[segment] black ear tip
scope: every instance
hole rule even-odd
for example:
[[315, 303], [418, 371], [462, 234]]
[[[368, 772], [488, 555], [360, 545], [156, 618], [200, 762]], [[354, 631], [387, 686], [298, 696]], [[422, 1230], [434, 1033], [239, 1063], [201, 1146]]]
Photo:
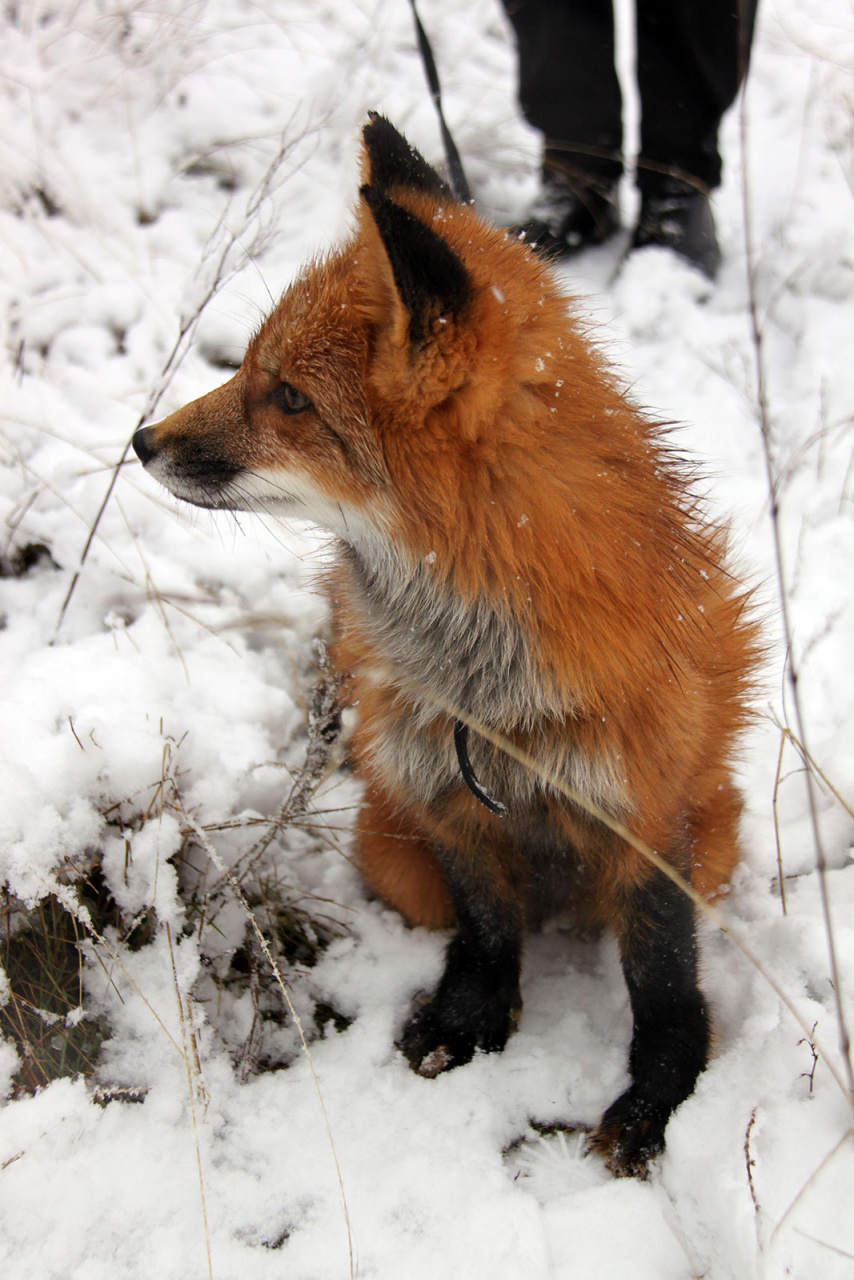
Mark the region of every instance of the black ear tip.
[[450, 189], [423, 157], [394, 126], [387, 118], [372, 110], [368, 115], [368, 121], [363, 127], [362, 136], [369, 163], [370, 184], [383, 192], [395, 187], [402, 187], [425, 192], [444, 199], [453, 198]]
[[398, 145], [408, 146], [404, 138], [385, 116], [378, 112], [371, 110], [368, 114], [368, 120], [362, 130], [362, 138], [369, 152], [379, 146], [388, 145], [393, 141]]
[[426, 163], [417, 151], [387, 117], [376, 111], [369, 111], [368, 122], [363, 126], [362, 133], [363, 142], [370, 158], [372, 169], [377, 167], [391, 172], [396, 165], [402, 170], [401, 177], [410, 177], [414, 159], [416, 170], [422, 166], [427, 167]]
[[366, 129], [375, 128], [382, 131], [386, 131], [397, 137], [403, 136], [400, 132], [382, 112], [371, 109], [368, 112], [368, 121], [363, 128]]

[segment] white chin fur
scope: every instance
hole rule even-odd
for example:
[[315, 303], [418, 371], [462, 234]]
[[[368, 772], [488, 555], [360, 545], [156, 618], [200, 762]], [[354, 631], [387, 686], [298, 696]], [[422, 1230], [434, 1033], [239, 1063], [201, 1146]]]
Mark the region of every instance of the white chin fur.
[[217, 508], [233, 505], [224, 501], [224, 493], [223, 489], [207, 488], [190, 480], [174, 469], [167, 455], [161, 453], [145, 464], [145, 472], [157, 481], [177, 498], [197, 506], [208, 508]]
[[242, 471], [221, 486], [211, 486], [195, 483], [173, 470], [167, 460], [156, 456], [146, 469], [177, 498], [205, 508], [245, 511], [281, 517], [291, 517], [317, 524], [353, 544], [374, 543], [378, 536], [382, 537], [387, 521], [380, 500], [370, 512], [343, 501], [338, 501], [321, 490], [307, 477], [296, 472], [261, 470]]
[[291, 516], [312, 522], [352, 543], [372, 542], [383, 533], [387, 523], [384, 505], [379, 498], [369, 511], [344, 500], [338, 500], [323, 491], [308, 477], [297, 472], [254, 470], [241, 473], [227, 488], [229, 496], [240, 497], [239, 505], [243, 509], [283, 516]]

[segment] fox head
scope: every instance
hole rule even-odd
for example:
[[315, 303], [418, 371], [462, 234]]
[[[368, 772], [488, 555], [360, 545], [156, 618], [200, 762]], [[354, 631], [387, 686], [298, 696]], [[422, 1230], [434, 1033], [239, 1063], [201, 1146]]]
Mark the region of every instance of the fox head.
[[456, 201], [442, 179], [384, 118], [373, 114], [363, 132], [363, 164], [356, 234], [342, 249], [304, 269], [250, 343], [240, 369], [228, 383], [133, 436], [135, 450], [148, 471], [180, 498], [204, 507], [261, 511], [313, 520], [348, 540], [367, 528], [391, 531], [406, 543], [439, 545], [442, 530], [458, 535], [459, 510], [470, 505], [473, 489], [486, 485], [495, 503], [516, 459], [536, 445], [530, 426], [549, 414], [542, 401], [555, 396], [555, 371], [567, 333], [566, 306], [546, 268], [521, 242], [483, 222], [470, 207]]

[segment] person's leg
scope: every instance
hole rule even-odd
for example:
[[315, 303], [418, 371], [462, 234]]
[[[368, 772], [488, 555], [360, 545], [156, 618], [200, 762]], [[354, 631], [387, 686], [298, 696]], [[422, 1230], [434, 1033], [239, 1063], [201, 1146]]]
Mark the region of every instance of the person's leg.
[[721, 163], [717, 145], [719, 124], [724, 113], [733, 102], [746, 72], [757, 0], [650, 0], [637, 0], [637, 78], [641, 101], [641, 153], [638, 164], [638, 186], [642, 192], [660, 187], [662, 177], [681, 178], [708, 191], [720, 183]]
[[[565, 252], [603, 238], [617, 227], [616, 190], [622, 171], [622, 106], [620, 88], [614, 65], [614, 26], [612, 0], [503, 0], [516, 34], [519, 64], [519, 101], [527, 121], [544, 135], [543, 192], [531, 214], [555, 239], [554, 247]], [[532, 221], [525, 229], [536, 238]]]
[[718, 131], [723, 114], [734, 100], [747, 68], [757, 0], [705, 0], [700, 5], [692, 0], [637, 0], [637, 76], [641, 102], [641, 153], [638, 159], [637, 182], [642, 195], [642, 209], [635, 244], [667, 243], [713, 276], [719, 257], [707, 195], [721, 180], [721, 161], [718, 149]]
[[622, 109], [620, 88], [614, 65], [614, 28], [612, 0], [503, 0], [516, 34], [518, 51], [520, 105], [527, 120], [544, 135], [546, 153], [584, 173], [612, 183], [622, 172]]

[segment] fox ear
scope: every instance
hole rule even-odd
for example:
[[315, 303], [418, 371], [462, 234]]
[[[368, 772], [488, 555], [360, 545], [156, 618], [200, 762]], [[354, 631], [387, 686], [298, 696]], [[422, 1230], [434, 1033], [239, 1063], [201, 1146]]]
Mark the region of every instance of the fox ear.
[[387, 119], [372, 111], [362, 133], [364, 149], [363, 180], [366, 184], [383, 193], [394, 187], [404, 187], [453, 200], [451, 191], [438, 174], [393, 126]]
[[423, 221], [371, 186], [362, 186], [361, 195], [372, 216], [390, 265], [397, 293], [409, 317], [409, 341], [412, 346], [422, 345], [428, 334], [431, 319], [440, 316], [458, 317], [464, 310], [471, 295], [471, 281], [465, 265], [444, 239]]

